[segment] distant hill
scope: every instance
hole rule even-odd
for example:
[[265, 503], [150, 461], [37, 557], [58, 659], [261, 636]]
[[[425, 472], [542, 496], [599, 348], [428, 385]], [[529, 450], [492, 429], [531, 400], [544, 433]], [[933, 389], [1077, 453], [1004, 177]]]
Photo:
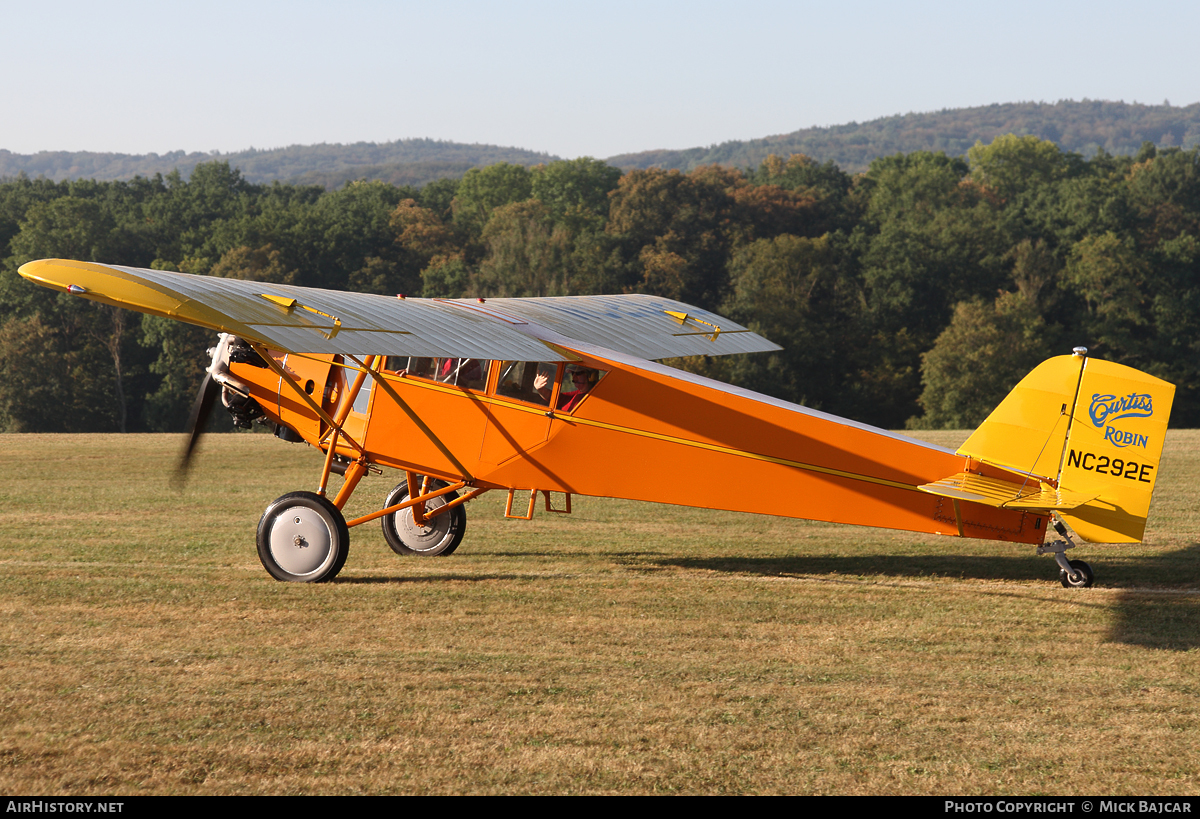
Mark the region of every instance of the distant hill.
[[557, 156], [514, 148], [419, 139], [382, 143], [326, 144], [224, 153], [177, 152], [140, 155], [87, 152], [41, 152], [27, 156], [0, 149], [0, 179], [20, 174], [57, 180], [87, 178], [102, 180], [129, 179], [136, 175], [149, 176], [178, 169], [186, 177], [198, 163], [221, 159], [240, 169], [248, 180], [257, 183], [275, 181], [321, 184], [331, 189], [353, 179], [382, 179], [399, 184], [421, 185], [438, 178], [463, 175], [468, 169], [503, 162], [528, 166], [557, 160]]
[[[1116, 154], [1135, 153], [1146, 140], [1163, 147], [1200, 145], [1200, 102], [1184, 107], [1084, 100], [1053, 103], [1011, 103], [892, 116], [861, 123], [805, 129], [782, 135], [681, 150], [654, 150], [609, 157], [607, 163], [626, 170], [653, 167], [687, 170], [706, 164], [753, 168], [770, 154], [804, 153], [821, 162], [832, 161], [847, 172], [863, 171], [875, 157], [927, 149], [962, 156], [977, 140], [986, 143], [1002, 134], [1035, 135], [1090, 157], [1100, 149]], [[277, 181], [323, 185], [330, 190], [354, 179], [380, 179], [394, 184], [419, 186], [443, 177], [459, 177], [472, 168], [503, 162], [528, 166], [555, 161], [557, 156], [515, 148], [410, 138], [386, 143], [325, 144], [225, 153], [175, 153], [138, 155], [86, 152], [42, 152], [25, 156], [0, 149], [0, 179], [23, 173], [58, 180], [82, 178], [113, 180], [178, 171], [187, 176], [197, 163], [224, 159], [254, 183]]]
[[1113, 154], [1135, 153], [1145, 140], [1163, 147], [1177, 146], [1189, 148], [1200, 143], [1200, 103], [1182, 107], [1085, 100], [1054, 103], [1012, 103], [893, 116], [860, 123], [804, 129], [787, 134], [751, 140], [727, 142], [705, 148], [649, 151], [612, 156], [606, 162], [623, 169], [659, 168], [687, 170], [711, 163], [737, 167], [755, 167], [770, 154], [787, 155], [800, 152], [822, 162], [831, 160], [846, 172], [862, 172], [876, 157], [922, 150], [943, 151], [951, 155], [963, 155], [977, 140], [987, 143], [1002, 134], [1033, 135], [1053, 141], [1064, 149], [1091, 157], [1101, 148]]

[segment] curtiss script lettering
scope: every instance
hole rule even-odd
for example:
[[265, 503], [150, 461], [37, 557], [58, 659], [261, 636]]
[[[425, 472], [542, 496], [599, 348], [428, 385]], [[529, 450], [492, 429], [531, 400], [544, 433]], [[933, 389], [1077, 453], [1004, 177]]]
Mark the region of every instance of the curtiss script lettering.
[[1148, 417], [1153, 415], [1152, 397], [1148, 394], [1132, 393], [1127, 396], [1119, 398], [1113, 395], [1094, 394], [1089, 408], [1090, 418], [1096, 427], [1104, 426], [1107, 421], [1113, 421], [1133, 417]]

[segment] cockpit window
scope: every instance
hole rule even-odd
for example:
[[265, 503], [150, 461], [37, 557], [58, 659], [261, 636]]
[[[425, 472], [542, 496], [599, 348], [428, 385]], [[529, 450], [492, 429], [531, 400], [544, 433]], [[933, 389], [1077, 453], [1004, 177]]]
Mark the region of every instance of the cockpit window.
[[583, 400], [599, 382], [607, 372], [575, 363], [569, 363], [564, 368], [556, 402], [556, 409], [565, 412], [572, 412]]
[[545, 406], [549, 406], [558, 368], [557, 364], [546, 362], [502, 361], [496, 391], [497, 395], [516, 399]]
[[607, 372], [571, 362], [565, 366], [547, 362], [502, 361], [496, 388], [497, 395], [549, 407], [553, 399], [555, 409], [572, 412]]

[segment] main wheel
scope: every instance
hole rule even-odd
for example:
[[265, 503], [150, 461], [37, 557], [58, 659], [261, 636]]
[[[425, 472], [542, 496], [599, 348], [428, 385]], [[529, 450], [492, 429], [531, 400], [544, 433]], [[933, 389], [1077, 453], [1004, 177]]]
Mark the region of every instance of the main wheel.
[[257, 535], [257, 550], [264, 568], [277, 580], [295, 582], [321, 582], [333, 579], [343, 567], [348, 554], [349, 540], [348, 528], [340, 511], [327, 498], [308, 492], [295, 492], [280, 497], [268, 506], [259, 523]]
[[[400, 555], [447, 556], [453, 553], [461, 543], [466, 527], [466, 514], [464, 506], [460, 505], [428, 520], [423, 527], [415, 524], [411, 507], [386, 516], [381, 519], [384, 536], [392, 550]], [[406, 501], [410, 496], [406, 480], [402, 481], [388, 495], [384, 502], [385, 507]], [[457, 498], [457, 493], [451, 492], [426, 502], [426, 509], [431, 511]], [[431, 488], [446, 487], [445, 482], [431, 481]]]
[[1088, 563], [1081, 561], [1073, 560], [1068, 562], [1073, 571], [1078, 575], [1078, 579], [1073, 580], [1070, 573], [1064, 571], [1060, 571], [1060, 581], [1064, 588], [1087, 588], [1092, 586], [1094, 578], [1092, 570]]

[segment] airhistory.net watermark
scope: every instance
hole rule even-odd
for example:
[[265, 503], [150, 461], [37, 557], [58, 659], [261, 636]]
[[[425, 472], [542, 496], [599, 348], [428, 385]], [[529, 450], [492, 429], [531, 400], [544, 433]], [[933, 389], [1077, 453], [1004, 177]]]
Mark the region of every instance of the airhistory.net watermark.
[[124, 802], [54, 801], [49, 800], [8, 800], [5, 813], [122, 813]]

